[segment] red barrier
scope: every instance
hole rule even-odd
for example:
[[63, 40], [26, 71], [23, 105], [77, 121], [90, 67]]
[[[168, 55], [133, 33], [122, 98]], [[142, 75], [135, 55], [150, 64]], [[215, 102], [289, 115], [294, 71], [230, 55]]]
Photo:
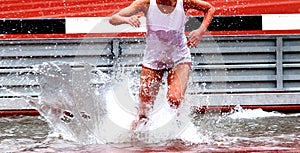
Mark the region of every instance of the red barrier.
[[[300, 111], [300, 105], [242, 105], [241, 107], [244, 109], [261, 109], [268, 112], [274, 111], [284, 113], [299, 113]], [[199, 107], [197, 106], [193, 107], [193, 111], [197, 113], [217, 112], [229, 112], [235, 108], [237, 106], [233, 106], [232, 105], [228, 106], [205, 106]]]
[[[246, 105], [244, 106], [240, 106], [244, 109], [261, 109], [268, 112], [275, 111], [285, 113], [300, 113], [300, 105]], [[235, 106], [201, 106], [203, 107], [194, 106], [193, 109], [194, 112], [198, 113], [202, 113], [213, 112], [218, 113], [225, 112], [229, 112], [235, 108]], [[27, 109], [22, 110], [0, 110], [0, 117], [15, 116], [23, 115], [26, 116], [35, 116], [39, 115], [38, 111], [33, 109]]]
[[31, 109], [25, 109], [23, 110], [0, 110], [0, 117], [16, 116], [35, 116], [39, 115], [39, 112], [37, 110]]

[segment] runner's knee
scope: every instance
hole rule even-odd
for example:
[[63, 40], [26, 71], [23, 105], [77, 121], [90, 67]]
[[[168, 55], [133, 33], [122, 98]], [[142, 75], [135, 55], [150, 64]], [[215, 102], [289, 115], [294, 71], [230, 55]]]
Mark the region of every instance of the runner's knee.
[[172, 108], [178, 108], [180, 105], [182, 101], [182, 97], [180, 95], [176, 94], [168, 94], [167, 98], [169, 103]]

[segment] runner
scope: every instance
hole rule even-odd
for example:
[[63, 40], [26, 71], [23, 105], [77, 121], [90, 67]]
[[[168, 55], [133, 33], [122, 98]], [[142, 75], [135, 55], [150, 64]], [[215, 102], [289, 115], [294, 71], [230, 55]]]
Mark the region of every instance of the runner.
[[[134, 27], [141, 27], [140, 17], [144, 14], [146, 17], [147, 30], [146, 41], [147, 45], [144, 54], [142, 69], [140, 76], [140, 83], [139, 98], [140, 102], [138, 110], [137, 119], [132, 126], [134, 130], [137, 124], [144, 123], [148, 120], [148, 113], [153, 106], [154, 101], [158, 93], [159, 89], [164, 74], [166, 71], [168, 75], [167, 78], [168, 87], [167, 98], [169, 103], [172, 108], [178, 108], [183, 101], [190, 73], [191, 61], [190, 48], [197, 46], [212, 20], [215, 9], [210, 3], [200, 0], [136, 0], [129, 6], [112, 16], [109, 21], [112, 25], [128, 24]], [[204, 12], [204, 19], [199, 28], [191, 32], [188, 42], [185, 35], [186, 12], [190, 9], [193, 9]]]

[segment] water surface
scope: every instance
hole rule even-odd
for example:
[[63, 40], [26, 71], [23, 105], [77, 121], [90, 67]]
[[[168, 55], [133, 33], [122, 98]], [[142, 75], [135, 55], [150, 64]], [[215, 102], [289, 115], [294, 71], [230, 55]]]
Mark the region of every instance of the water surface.
[[[94, 144], [81, 144], [77, 142], [65, 140], [51, 134], [51, 130], [45, 120], [41, 116], [31, 117], [12, 117], [0, 118], [0, 149], [4, 152], [113, 152], [193, 152], [197, 151], [201, 152], [210, 151], [244, 151], [262, 150], [269, 151], [299, 151], [294, 149], [300, 146], [300, 114], [290, 114], [290, 115], [267, 112], [260, 110], [246, 110], [242, 113], [224, 114], [207, 114], [195, 115], [194, 122], [198, 130], [204, 141], [198, 144], [192, 144], [177, 140], [168, 141], [159, 143], [147, 144], [128, 143]], [[251, 116], [250, 114], [256, 114]]]

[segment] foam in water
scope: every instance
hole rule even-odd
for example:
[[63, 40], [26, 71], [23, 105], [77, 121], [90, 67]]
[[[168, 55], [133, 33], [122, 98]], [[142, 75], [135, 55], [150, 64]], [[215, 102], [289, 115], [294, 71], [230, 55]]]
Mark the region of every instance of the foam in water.
[[[28, 100], [40, 113], [48, 122], [52, 131], [53, 135], [59, 135], [66, 139], [72, 140], [84, 144], [90, 144], [95, 143], [99, 144], [110, 143], [120, 143], [132, 141], [140, 141], [148, 143], [153, 143], [165, 141], [172, 139], [179, 139], [190, 142], [197, 143], [202, 141], [197, 134], [197, 131], [189, 116], [190, 111], [187, 102], [178, 110], [171, 109], [164, 98], [157, 98], [159, 102], [154, 107], [150, 114], [150, 121], [145, 125], [133, 132], [130, 128], [132, 122], [135, 118], [137, 101], [132, 94], [130, 88], [130, 79], [126, 78], [121, 81], [116, 82], [107, 75], [91, 65], [82, 63], [81, 64], [75, 63], [71, 64], [63, 63], [52, 63], [48, 62], [35, 67], [36, 75], [41, 87], [41, 93], [38, 100], [32, 99]], [[166, 93], [160, 93], [161, 96]]]
[[236, 119], [253, 119], [267, 117], [284, 117], [287, 115], [282, 113], [276, 112], [268, 112], [264, 111], [261, 109], [242, 109], [239, 105], [235, 107], [234, 111], [230, 114], [228, 116], [229, 118]]

